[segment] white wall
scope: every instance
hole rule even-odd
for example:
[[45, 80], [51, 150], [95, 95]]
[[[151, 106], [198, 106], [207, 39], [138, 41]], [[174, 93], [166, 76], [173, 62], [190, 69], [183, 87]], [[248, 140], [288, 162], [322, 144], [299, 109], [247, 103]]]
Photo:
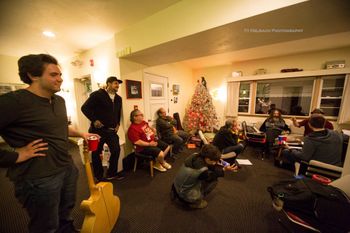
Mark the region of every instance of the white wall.
[[22, 83], [22, 82], [19, 77], [18, 72], [18, 67], [17, 62], [19, 58], [17, 57], [10, 56], [4, 55], [0, 55], [0, 83]]
[[[92, 49], [80, 54], [68, 61], [65, 61], [62, 66], [62, 69], [64, 81], [62, 85], [62, 88], [70, 90], [70, 93], [65, 95], [68, 112], [72, 108], [72, 123], [76, 126], [78, 121], [77, 116], [77, 111], [80, 111], [81, 106], [76, 106], [75, 102], [74, 83], [74, 78], [81, 78], [85, 76], [90, 75], [92, 84], [92, 90], [94, 91], [98, 89], [97, 83], [105, 84], [106, 79], [110, 76], [116, 76], [120, 78], [119, 64], [119, 60], [115, 54], [115, 47], [114, 38], [112, 38], [98, 45]], [[125, 134], [124, 129], [125, 128], [121, 127], [118, 134], [121, 139], [125, 140]], [[70, 62], [75, 60], [80, 60], [83, 64], [80, 66], [73, 66]], [[123, 85], [118, 93], [123, 99], [123, 91], [122, 93]], [[93, 60], [93, 64], [92, 66], [90, 60]]]
[[[170, 97], [169, 106], [169, 112], [171, 115], [176, 112], [178, 112], [182, 121], [185, 114], [185, 109], [191, 98], [194, 92], [195, 81], [192, 76], [192, 70], [184, 66], [179, 63], [171, 63], [173, 64], [161, 65], [162, 66], [149, 67], [143, 71], [163, 76], [168, 77], [169, 83], [169, 99]], [[178, 95], [172, 95], [172, 85], [177, 83], [180, 87], [180, 91]], [[178, 96], [178, 103], [173, 103], [174, 96]]]
[[350, 65], [350, 47], [341, 48], [307, 53], [300, 54], [296, 54], [270, 58], [253, 60], [241, 62], [233, 63], [231, 71], [242, 71], [244, 76], [254, 75], [255, 70], [261, 68], [265, 68], [267, 71], [267, 73], [280, 73], [280, 69], [291, 68], [299, 68], [305, 71], [312, 70], [318, 70], [323, 69], [326, 61], [341, 60], [345, 60], [348, 68]]

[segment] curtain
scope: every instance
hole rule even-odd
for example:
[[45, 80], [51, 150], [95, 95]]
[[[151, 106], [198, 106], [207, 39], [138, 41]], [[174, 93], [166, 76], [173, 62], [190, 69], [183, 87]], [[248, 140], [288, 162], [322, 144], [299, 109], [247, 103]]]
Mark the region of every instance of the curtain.
[[350, 124], [350, 107], [349, 109], [350, 103], [350, 75], [348, 74], [347, 73], [345, 80], [344, 88], [341, 106], [338, 118], [338, 124]]
[[237, 117], [238, 115], [239, 94], [240, 83], [241, 82], [228, 82], [227, 85], [227, 97], [226, 116], [228, 116]]

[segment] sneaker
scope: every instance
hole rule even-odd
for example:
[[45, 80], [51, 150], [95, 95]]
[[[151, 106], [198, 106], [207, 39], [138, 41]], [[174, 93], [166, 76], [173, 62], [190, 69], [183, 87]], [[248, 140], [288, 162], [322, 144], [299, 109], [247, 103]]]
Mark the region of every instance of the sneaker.
[[106, 180], [112, 180], [116, 179], [117, 180], [121, 180], [125, 178], [126, 177], [122, 174], [118, 174], [113, 176], [108, 176], [107, 175]]
[[206, 207], [207, 207], [208, 203], [206, 202], [208, 201], [202, 200], [201, 201], [197, 203], [189, 204], [189, 207], [195, 209], [202, 209]]
[[161, 172], [164, 172], [168, 170], [166, 169], [157, 161], [153, 166], [153, 168]]
[[172, 166], [168, 163], [165, 161], [160, 165], [162, 166], [166, 169], [168, 170], [172, 168]]

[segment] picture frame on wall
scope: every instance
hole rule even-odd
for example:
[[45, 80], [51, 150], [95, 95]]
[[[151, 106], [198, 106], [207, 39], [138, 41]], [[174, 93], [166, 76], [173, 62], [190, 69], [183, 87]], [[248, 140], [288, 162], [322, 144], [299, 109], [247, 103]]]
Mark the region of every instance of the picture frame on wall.
[[125, 80], [126, 82], [126, 95], [127, 99], [142, 99], [142, 90], [141, 81], [131, 80]]
[[178, 95], [180, 91], [180, 85], [176, 84], [174, 84], [172, 88], [173, 90], [172, 89], [173, 95]]

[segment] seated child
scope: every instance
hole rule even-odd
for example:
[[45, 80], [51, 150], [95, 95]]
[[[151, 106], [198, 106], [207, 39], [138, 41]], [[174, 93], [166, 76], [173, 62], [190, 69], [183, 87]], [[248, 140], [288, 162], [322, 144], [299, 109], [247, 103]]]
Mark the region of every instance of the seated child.
[[207, 206], [207, 202], [203, 198], [213, 190], [216, 186], [218, 181], [217, 178], [224, 176], [224, 171], [233, 171], [238, 169], [235, 164], [231, 166], [223, 161], [220, 160], [221, 154], [219, 150], [215, 146], [208, 144], [209, 145], [204, 145], [199, 153], [195, 153], [187, 158], [176, 175], [172, 189], [172, 194], [189, 207], [192, 208], [204, 208]]

